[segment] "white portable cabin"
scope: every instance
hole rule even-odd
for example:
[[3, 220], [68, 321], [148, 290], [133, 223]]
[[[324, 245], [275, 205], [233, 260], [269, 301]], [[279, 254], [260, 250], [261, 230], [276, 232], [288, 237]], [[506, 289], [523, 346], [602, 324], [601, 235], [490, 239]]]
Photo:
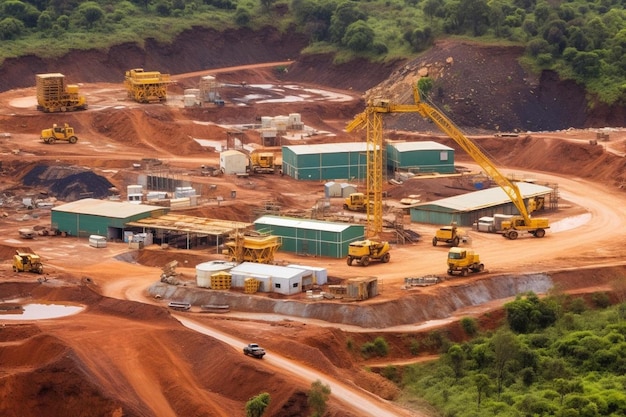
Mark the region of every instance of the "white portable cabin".
[[107, 246], [107, 241], [106, 237], [98, 235], [90, 235], [89, 238], [89, 246], [96, 248], [103, 248]]
[[244, 287], [246, 278], [252, 278], [257, 279], [260, 283], [259, 292], [273, 292], [286, 295], [290, 295], [302, 292], [302, 277], [307, 274], [306, 270], [279, 266], [249, 262], [245, 262], [229, 270], [232, 277], [232, 286], [241, 288]]

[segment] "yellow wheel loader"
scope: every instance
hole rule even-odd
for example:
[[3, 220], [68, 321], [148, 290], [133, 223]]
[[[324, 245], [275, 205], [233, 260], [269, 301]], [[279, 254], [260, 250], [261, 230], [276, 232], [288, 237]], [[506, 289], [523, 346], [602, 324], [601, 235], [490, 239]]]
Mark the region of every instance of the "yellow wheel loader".
[[74, 128], [65, 123], [63, 127], [59, 127], [57, 124], [53, 124], [52, 128], [42, 130], [41, 135], [41, 139], [44, 143], [51, 144], [55, 143], [57, 141], [65, 141], [74, 144], [78, 141], [78, 139], [74, 132]]
[[13, 258], [13, 272], [32, 272], [40, 274], [44, 273], [43, 272], [43, 265], [40, 256], [32, 253], [26, 253], [17, 251]]
[[390, 247], [388, 242], [378, 242], [370, 240], [364, 240], [362, 241], [357, 241], [350, 243], [347, 260], [347, 265], [352, 266], [354, 260], [361, 266], [368, 266], [371, 261], [378, 261], [384, 263], [390, 262]]

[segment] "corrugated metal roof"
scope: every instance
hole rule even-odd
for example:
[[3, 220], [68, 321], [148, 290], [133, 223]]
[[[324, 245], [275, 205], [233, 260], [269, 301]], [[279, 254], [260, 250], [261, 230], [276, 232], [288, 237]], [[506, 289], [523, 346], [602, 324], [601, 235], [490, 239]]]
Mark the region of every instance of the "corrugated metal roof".
[[237, 230], [243, 230], [251, 226], [251, 223], [240, 222], [183, 215], [172, 214], [171, 213], [157, 217], [151, 217], [132, 222], [127, 223], [128, 226], [137, 227], [142, 227], [183, 232], [202, 234], [217, 236], [225, 235], [233, 232]]
[[156, 211], [162, 211], [164, 207], [130, 203], [121, 201], [115, 201], [87, 198], [68, 203], [52, 208], [52, 211], [56, 211], [79, 214], [91, 215], [122, 219], [141, 214], [150, 213]]
[[275, 216], [263, 216], [253, 222], [255, 224], [259, 224], [272, 226], [276, 226], [323, 231], [334, 232], [341, 232], [349, 228], [352, 224], [344, 223], [337, 223], [304, 219]]
[[445, 145], [432, 141], [424, 141], [422, 142], [390, 142], [389, 145], [393, 147], [400, 152], [416, 151], [437, 150], [454, 150], [454, 149]]
[[363, 142], [349, 142], [347, 143], [331, 143], [325, 144], [303, 145], [283, 146], [295, 154], [300, 155], [312, 154], [333, 153], [363, 152], [367, 152], [367, 143]]
[[288, 279], [302, 275], [306, 272], [302, 269], [273, 265], [250, 262], [245, 262], [229, 270], [232, 275], [261, 275], [271, 277]]
[[[488, 189], [472, 192], [466, 194], [433, 201], [419, 205], [417, 208], [421, 206], [434, 205], [451, 209], [462, 212], [467, 211], [472, 211], [478, 209], [504, 204], [512, 201], [501, 187], [495, 187]], [[523, 197], [526, 198], [547, 194], [551, 192], [551, 188], [535, 184], [524, 182], [516, 182], [517, 185]]]

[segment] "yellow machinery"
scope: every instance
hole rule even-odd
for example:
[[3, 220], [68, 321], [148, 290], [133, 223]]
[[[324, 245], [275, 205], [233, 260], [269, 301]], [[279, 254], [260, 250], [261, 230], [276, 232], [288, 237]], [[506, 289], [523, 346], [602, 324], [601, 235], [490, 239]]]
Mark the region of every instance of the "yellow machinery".
[[224, 253], [231, 262], [253, 262], [266, 264], [270, 264], [274, 262], [274, 256], [281, 244], [279, 237], [271, 235], [259, 236], [245, 236], [241, 233], [237, 232], [233, 240], [225, 243], [226, 249]]
[[372, 200], [366, 205], [367, 211], [367, 230], [368, 236], [374, 236], [382, 231], [383, 215], [382, 209], [383, 135], [383, 114], [390, 113], [403, 113], [416, 112], [433, 121], [443, 132], [447, 134], [468, 153], [507, 194], [520, 213], [509, 222], [503, 222], [503, 236], [512, 239], [517, 239], [519, 232], [527, 232], [538, 238], [545, 236], [545, 229], [549, 228], [549, 221], [545, 218], [531, 218], [520, 191], [516, 184], [507, 179], [480, 150], [473, 142], [463, 135], [459, 129], [439, 111], [421, 100], [418, 88], [414, 84], [413, 91], [415, 104], [398, 104], [382, 99], [372, 99], [368, 103], [365, 111], [357, 116], [347, 125], [346, 130], [350, 132], [357, 128], [366, 127], [367, 145], [367, 195]]
[[13, 272], [34, 272], [39, 274], [43, 274], [43, 265], [40, 256], [32, 253], [27, 253], [21, 252], [17, 250], [13, 258]]
[[346, 260], [347, 264], [351, 267], [353, 261], [357, 261], [360, 266], [368, 266], [371, 261], [379, 261], [383, 263], [386, 263], [390, 261], [390, 247], [388, 242], [379, 242], [371, 240], [365, 240], [361, 241], [357, 241], [350, 243], [349, 247], [348, 256]]
[[548, 218], [531, 218], [529, 213], [536, 208], [534, 200], [529, 203], [530, 210], [525, 206], [524, 199], [517, 185], [501, 174], [495, 166], [471, 140], [462, 134], [460, 130], [438, 110], [421, 100], [417, 85], [413, 85], [413, 92], [415, 105], [405, 106], [399, 106], [403, 108], [415, 108], [422, 116], [431, 120], [445, 133], [467, 152], [504, 191], [520, 213], [519, 217], [515, 216], [508, 221], [503, 222], [502, 229], [503, 236], [512, 240], [517, 238], [520, 232], [527, 232], [536, 237], [540, 238], [545, 236], [545, 229], [550, 228]]
[[47, 74], [36, 74], [37, 109], [44, 112], [61, 112], [83, 110], [87, 108], [86, 98], [79, 94], [79, 86], [73, 84], [65, 85], [65, 75], [58, 73], [51, 73]]
[[351, 193], [344, 201], [343, 208], [346, 210], [355, 211], [359, 211], [363, 212], [367, 211], [368, 200], [364, 193]]
[[140, 68], [137, 68], [126, 71], [125, 76], [125, 85], [129, 98], [140, 103], [146, 103], [163, 102], [167, 100], [167, 87], [172, 83], [170, 75], [154, 71], [147, 72]]
[[74, 132], [74, 128], [65, 123], [63, 127], [59, 127], [57, 124], [53, 124], [53, 128], [43, 129], [41, 132], [41, 139], [44, 143], [51, 144], [58, 140], [62, 141], [66, 141], [74, 145], [78, 140], [78, 139]]
[[472, 250], [457, 247], [453, 247], [449, 250], [447, 262], [448, 269], [447, 273], [450, 275], [454, 275], [459, 274], [466, 277], [470, 272], [481, 272], [484, 270], [484, 266], [480, 261], [479, 255]]
[[443, 242], [449, 244], [453, 246], [458, 246], [463, 239], [461, 236], [464, 232], [460, 229], [457, 228], [456, 222], [454, 222], [449, 226], [444, 226], [437, 230], [435, 235], [432, 240], [433, 246], [437, 246], [437, 242]]
[[276, 160], [275, 156], [273, 152], [259, 152], [255, 151], [250, 154], [250, 170], [254, 173], [260, 173], [271, 174], [275, 173], [276, 167]]

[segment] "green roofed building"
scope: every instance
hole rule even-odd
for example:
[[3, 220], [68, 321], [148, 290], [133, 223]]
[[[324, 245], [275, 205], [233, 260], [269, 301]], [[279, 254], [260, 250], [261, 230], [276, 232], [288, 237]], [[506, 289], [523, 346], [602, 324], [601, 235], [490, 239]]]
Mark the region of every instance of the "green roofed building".
[[365, 226], [354, 224], [295, 218], [268, 215], [261, 217], [254, 222], [254, 226], [257, 231], [281, 237], [282, 243], [280, 250], [300, 254], [338, 258], [347, 257], [348, 247], [351, 242], [365, 238]]
[[124, 202], [93, 199], [83, 199], [51, 208], [51, 225], [61, 232], [74, 236], [86, 237], [93, 234], [105, 236], [109, 240], [122, 240], [124, 229], [127, 223], [150, 217], [158, 217], [168, 212], [169, 208]]
[[454, 161], [454, 149], [433, 141], [421, 141], [419, 142], [389, 142], [386, 147], [387, 159], [387, 167], [391, 172], [400, 171], [407, 171], [417, 173], [434, 173], [447, 174], [455, 172]]
[[367, 146], [366, 142], [351, 142], [347, 143], [338, 143], [306, 145], [283, 146], [282, 153], [283, 173], [295, 179], [304, 180], [364, 179], [367, 174], [367, 161], [366, 156]]

